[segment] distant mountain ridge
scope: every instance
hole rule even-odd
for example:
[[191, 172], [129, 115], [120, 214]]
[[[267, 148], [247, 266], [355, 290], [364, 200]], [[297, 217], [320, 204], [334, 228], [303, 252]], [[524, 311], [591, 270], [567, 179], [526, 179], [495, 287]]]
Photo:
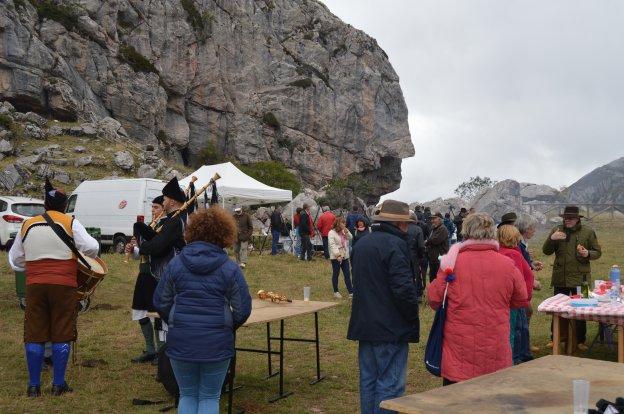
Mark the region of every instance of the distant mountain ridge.
[[595, 169], [581, 178], [561, 193], [570, 203], [624, 203], [624, 157], [620, 158], [605, 165]]

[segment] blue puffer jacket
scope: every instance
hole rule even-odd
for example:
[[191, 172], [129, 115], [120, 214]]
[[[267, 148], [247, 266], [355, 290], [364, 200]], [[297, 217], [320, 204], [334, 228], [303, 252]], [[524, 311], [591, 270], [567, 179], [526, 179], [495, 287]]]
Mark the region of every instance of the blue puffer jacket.
[[246, 321], [251, 312], [251, 299], [246, 281], [238, 266], [230, 260], [224, 250], [213, 244], [198, 241], [189, 244], [168, 264], [154, 294], [153, 302], [160, 315], [168, 325], [167, 346], [167, 356], [173, 359], [190, 362], [218, 362], [234, 356], [234, 331]]

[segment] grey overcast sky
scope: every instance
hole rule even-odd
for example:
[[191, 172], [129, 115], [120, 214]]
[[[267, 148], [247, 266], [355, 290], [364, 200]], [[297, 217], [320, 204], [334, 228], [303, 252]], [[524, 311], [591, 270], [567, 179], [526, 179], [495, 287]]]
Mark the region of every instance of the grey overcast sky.
[[570, 184], [593, 169], [624, 155], [624, 1], [618, 0], [360, 0], [323, 0], [330, 10], [344, 21], [374, 37], [386, 52], [398, 75], [409, 111], [409, 122], [416, 155], [403, 161], [403, 180], [400, 189], [391, 196], [409, 202], [451, 196], [459, 183], [475, 175], [488, 176], [496, 180], [509, 178], [559, 187]]

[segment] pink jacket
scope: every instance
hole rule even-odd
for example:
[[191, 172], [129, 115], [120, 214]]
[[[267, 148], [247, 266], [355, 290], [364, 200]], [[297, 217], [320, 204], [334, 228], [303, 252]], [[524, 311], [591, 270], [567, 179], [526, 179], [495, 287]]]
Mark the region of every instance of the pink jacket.
[[447, 296], [448, 302], [444, 332], [442, 359], [442, 377], [452, 381], [462, 381], [490, 373], [512, 366], [512, 354], [509, 339], [510, 331], [509, 314], [510, 308], [523, 307], [527, 305], [526, 287], [522, 275], [511, 260], [497, 253], [498, 243], [494, 241], [470, 240], [454, 245], [447, 255], [443, 256], [440, 269], [436, 278], [427, 290], [430, 307], [437, 309], [442, 303], [445, 286], [446, 272], [454, 271], [457, 280], [450, 283]]
[[534, 275], [532, 271], [530, 266], [524, 258], [519, 248], [509, 248], [502, 246], [499, 248], [499, 253], [511, 258], [516, 266], [521, 272], [525, 281], [528, 299], [528, 302], [530, 302], [532, 298], [532, 294], [534, 282]]

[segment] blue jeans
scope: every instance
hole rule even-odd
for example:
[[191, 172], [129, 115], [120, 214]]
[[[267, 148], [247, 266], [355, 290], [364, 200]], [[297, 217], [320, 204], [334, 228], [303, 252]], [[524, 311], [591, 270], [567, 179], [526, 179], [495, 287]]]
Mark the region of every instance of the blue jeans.
[[408, 351], [409, 347], [407, 342], [377, 342], [359, 341], [360, 394], [361, 414], [393, 413], [393, 411], [382, 409], [379, 406], [382, 401], [402, 396], [405, 391]]
[[533, 358], [530, 348], [530, 338], [527, 314], [526, 309], [522, 308], [517, 310], [516, 317], [515, 332], [513, 345], [512, 348], [514, 365], [532, 360]]
[[271, 254], [272, 255], [276, 255], [278, 252], [278, 247], [279, 239], [282, 233], [278, 230], [271, 230], [272, 239]]
[[338, 292], [338, 281], [340, 270], [342, 269], [343, 274], [348, 293], [351, 294], [353, 291], [350, 274], [350, 268], [349, 259], [343, 259], [341, 263], [335, 259], [331, 259], [332, 269], [332, 283], [334, 292]]
[[217, 362], [201, 363], [187, 362], [178, 360], [170, 359], [171, 363], [180, 391], [180, 398], [178, 408], [178, 414], [219, 414], [219, 403], [221, 391], [227, 371], [229, 365], [230, 359]]
[[295, 236], [296, 234], [294, 245], [294, 252], [297, 257], [300, 256], [301, 250], [301, 237], [300, 239], [299, 227], [295, 228]]

